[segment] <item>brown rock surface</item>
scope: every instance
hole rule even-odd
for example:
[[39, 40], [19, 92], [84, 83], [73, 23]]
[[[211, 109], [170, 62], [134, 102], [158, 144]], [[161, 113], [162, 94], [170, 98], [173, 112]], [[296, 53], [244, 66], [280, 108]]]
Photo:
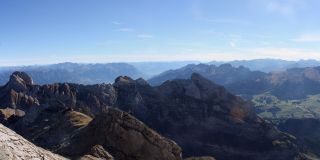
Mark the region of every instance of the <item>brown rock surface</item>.
[[117, 109], [110, 108], [104, 113], [96, 117], [90, 124], [71, 140], [70, 144], [66, 147], [61, 149], [59, 152], [70, 157], [75, 157], [79, 155], [86, 155], [89, 153], [91, 156], [103, 158], [110, 158], [105, 150], [107, 150], [116, 160], [158, 160], [162, 159], [169, 160], [181, 160], [181, 148], [174, 142], [161, 136], [130, 115]]

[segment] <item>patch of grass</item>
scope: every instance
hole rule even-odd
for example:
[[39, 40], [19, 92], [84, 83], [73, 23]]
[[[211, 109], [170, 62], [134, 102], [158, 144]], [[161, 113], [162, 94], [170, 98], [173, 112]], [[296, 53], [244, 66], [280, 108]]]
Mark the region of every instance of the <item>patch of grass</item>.
[[82, 113], [74, 111], [71, 111], [66, 114], [68, 115], [66, 115], [70, 122], [75, 126], [84, 126], [89, 124], [92, 120], [92, 118]]

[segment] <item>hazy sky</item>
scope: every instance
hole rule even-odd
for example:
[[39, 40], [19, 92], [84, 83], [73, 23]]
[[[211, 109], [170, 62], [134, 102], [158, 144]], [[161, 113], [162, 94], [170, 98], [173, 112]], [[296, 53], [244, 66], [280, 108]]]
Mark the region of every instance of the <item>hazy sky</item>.
[[0, 0], [0, 65], [40, 64], [61, 62], [65, 61], [82, 62], [140, 61], [187, 60], [202, 60], [200, 61], [243, 59], [268, 58], [297, 59], [320, 58], [320, 0], [314, 0]]

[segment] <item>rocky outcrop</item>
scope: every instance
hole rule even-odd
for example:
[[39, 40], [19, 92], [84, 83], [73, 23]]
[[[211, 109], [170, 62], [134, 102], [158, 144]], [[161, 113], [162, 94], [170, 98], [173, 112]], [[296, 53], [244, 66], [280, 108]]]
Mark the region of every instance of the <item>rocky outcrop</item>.
[[19, 160], [24, 160], [28, 159], [41, 160], [45, 159], [46, 160], [65, 160], [67, 159], [63, 157], [45, 150], [34, 145], [25, 139], [9, 129], [0, 124], [0, 159], [3, 160], [8, 160], [12, 159]]
[[103, 158], [109, 160], [109, 159], [112, 160], [114, 159], [113, 156], [108, 153], [103, 147], [104, 146], [98, 145], [96, 145], [92, 147], [89, 153], [89, 155], [93, 156], [97, 158]]
[[76, 157], [80, 155], [89, 155], [99, 158], [111, 158], [107, 152], [108, 151], [116, 160], [140, 160], [144, 159], [153, 160], [158, 160], [162, 159], [171, 160], [181, 160], [181, 150], [179, 146], [172, 141], [161, 136], [154, 131], [145, 126], [144, 124], [125, 112], [120, 111], [116, 109], [109, 108], [103, 114], [98, 116], [85, 128], [78, 134], [73, 137], [68, 146], [59, 150], [62, 154], [71, 157]]
[[17, 92], [23, 92], [27, 91], [29, 86], [33, 85], [33, 81], [31, 77], [25, 73], [23, 72], [17, 72], [19, 71], [15, 72], [10, 76], [9, 84], [8, 82], [5, 87], [8, 89], [12, 89], [16, 91]]
[[108, 160], [114, 160], [113, 156], [108, 153], [103, 147], [104, 146], [98, 145], [94, 145], [96, 146], [93, 146], [89, 152], [90, 153], [88, 153], [84, 156], [79, 159], [82, 160], [97, 160], [101, 159]]

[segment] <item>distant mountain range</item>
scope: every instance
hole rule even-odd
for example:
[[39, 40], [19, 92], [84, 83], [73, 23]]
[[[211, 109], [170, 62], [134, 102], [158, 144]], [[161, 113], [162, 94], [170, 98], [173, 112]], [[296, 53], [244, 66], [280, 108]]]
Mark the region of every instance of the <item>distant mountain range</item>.
[[4, 84], [8, 81], [11, 74], [15, 71], [22, 71], [27, 73], [32, 76], [35, 83], [40, 84], [61, 83], [65, 82], [74, 83], [87, 84], [108, 83], [112, 83], [117, 76], [124, 75], [130, 76], [136, 78], [143, 77], [143, 74], [139, 71], [133, 66], [129, 64], [125, 63], [118, 63], [96, 64], [89, 64], [67, 63], [56, 64], [39, 66], [32, 66], [10, 67], [5, 67], [0, 70], [0, 85]]
[[173, 69], [177, 69], [189, 64], [198, 64], [201, 62], [195, 61], [174, 61], [170, 62], [134, 62], [128, 63], [132, 65], [138, 70], [142, 73], [143, 73], [145, 77], [143, 78], [151, 78], [151, 77], [159, 74], [165, 71]]
[[320, 66], [320, 61], [311, 59], [309, 60], [290, 61], [278, 59], [256, 59], [252, 60], [244, 60], [226, 61], [222, 62], [218, 61], [214, 61], [207, 63], [209, 64], [220, 65], [226, 63], [230, 64], [235, 67], [238, 67], [243, 66], [250, 69], [250, 70], [257, 71], [267, 72], [278, 71], [284, 71], [287, 69], [294, 68], [298, 68], [311, 67]]
[[122, 75], [129, 76], [135, 78], [143, 77], [144, 78], [149, 78], [167, 70], [171, 69], [175, 69], [179, 68], [188, 64], [200, 63], [196, 61], [183, 61], [181, 62], [143, 62], [121, 63], [92, 64], [72, 63], [67, 62], [63, 63], [48, 65], [17, 66], [15, 67], [0, 67], [0, 85], [5, 84], [8, 80], [11, 74], [15, 71], [23, 71], [27, 73], [33, 77], [34, 81], [38, 84], [46, 84], [64, 82], [86, 84], [112, 83], [115, 78]]
[[175, 70], [170, 70], [163, 73], [148, 80], [153, 85], [158, 85], [168, 80], [177, 79], [185, 79], [194, 73], [198, 73], [216, 83], [224, 86], [233, 93], [250, 99], [253, 95], [265, 93], [267, 92], [274, 95], [280, 99], [288, 100], [289, 99], [301, 99], [305, 98], [309, 95], [320, 94], [320, 67], [294, 68], [285, 70], [285, 71], [265, 73], [260, 71], [252, 71], [247, 68], [242, 66], [238, 67], [234, 67], [229, 64], [224, 64], [219, 66], [213, 65], [201, 64], [196, 65], [188, 65], [179, 69]]
[[[134, 79], [124, 76], [117, 77], [114, 84], [83, 85], [66, 83], [42, 85], [36, 85], [30, 76], [23, 72], [15, 72], [10, 76], [10, 80], [0, 89], [0, 121], [27, 139], [39, 146], [72, 159], [87, 158], [130, 160], [142, 159], [155, 160], [159, 159], [174, 160], [182, 160], [182, 157], [197, 156], [212, 156], [220, 160], [246, 160], [250, 159], [261, 160], [271, 160], [275, 159], [282, 160], [295, 159], [299, 160], [310, 159], [306, 149], [297, 143], [295, 138], [285, 133], [281, 132], [271, 124], [256, 115], [251, 105], [240, 98], [231, 94], [221, 86], [215, 84], [196, 73], [192, 74], [188, 79], [168, 81], [156, 87], [152, 87], [144, 79]], [[170, 138], [165, 138], [160, 135]]]
[[[46, 84], [64, 82], [86, 84], [108, 83], [112, 83], [114, 79], [118, 76], [124, 75], [136, 78], [142, 77], [146, 79], [152, 78], [165, 71], [178, 69], [184, 66], [192, 64], [195, 65], [200, 64], [200, 62], [194, 61], [175, 61], [171, 62], [142, 62], [120, 63], [93, 64], [63, 63], [48, 65], [43, 65], [8, 67], [0, 67], [0, 85], [4, 85], [14, 71], [23, 71], [31, 75], [36, 83], [41, 84]], [[248, 60], [224, 62], [214, 61], [204, 64], [210, 64], [219, 65], [227, 63], [232, 65], [234, 67], [238, 67], [242, 66], [254, 71], [268, 72], [271, 71], [284, 71], [291, 68], [298, 68], [320, 66], [320, 62], [315, 60], [311, 60], [289, 61], [273, 59], [258, 59], [254, 60]]]
[[[41, 84], [45, 84], [63, 82], [86, 84], [108, 83], [112, 83], [114, 79], [118, 76], [124, 75], [136, 78], [142, 77], [148, 79], [156, 76], [166, 71], [178, 69], [184, 66], [193, 64], [194, 66], [201, 63], [197, 61], [175, 61], [171, 62], [142, 62], [120, 63], [93, 64], [71, 63], [64, 63], [48, 65], [21, 66], [11, 67], [0, 67], [0, 85], [4, 85], [14, 71], [23, 71], [31, 75], [36, 83]], [[289, 61], [273, 59], [258, 59], [256, 60], [248, 60], [224, 62], [214, 61], [205, 64], [213, 64], [218, 66], [226, 63], [230, 64], [234, 67], [238, 67], [242, 66], [248, 68], [253, 71], [269, 72], [270, 71], [284, 71], [291, 68], [298, 68], [320, 66], [320, 62], [315, 60], [311, 60]]]

